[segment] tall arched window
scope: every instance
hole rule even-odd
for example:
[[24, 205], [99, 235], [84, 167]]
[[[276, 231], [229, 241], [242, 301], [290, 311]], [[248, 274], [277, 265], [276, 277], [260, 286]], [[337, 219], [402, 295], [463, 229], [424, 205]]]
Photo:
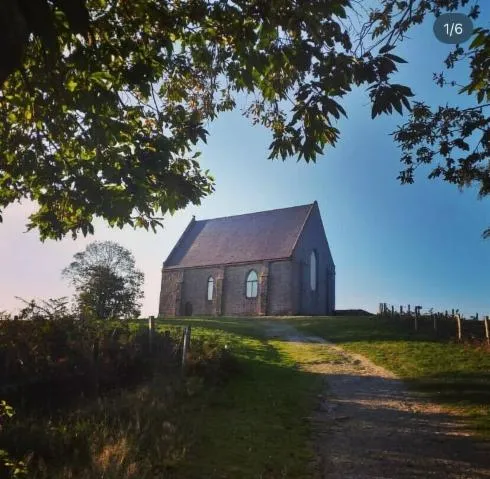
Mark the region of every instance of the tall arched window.
[[208, 301], [212, 301], [213, 300], [214, 288], [214, 279], [213, 277], [209, 277], [208, 279], [207, 286], [207, 297]]
[[317, 256], [315, 251], [312, 251], [310, 257], [310, 287], [312, 291], [316, 291], [317, 287]]
[[258, 278], [257, 273], [253, 270], [252, 269], [247, 276], [246, 285], [246, 297], [249, 298], [253, 298], [257, 297], [258, 291]]

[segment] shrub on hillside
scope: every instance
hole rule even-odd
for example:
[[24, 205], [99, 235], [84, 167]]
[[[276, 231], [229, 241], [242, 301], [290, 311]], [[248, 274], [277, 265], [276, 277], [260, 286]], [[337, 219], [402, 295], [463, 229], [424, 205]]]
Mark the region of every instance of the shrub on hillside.
[[225, 382], [232, 376], [240, 372], [240, 366], [237, 359], [233, 356], [229, 350], [215, 343], [199, 340], [193, 342], [192, 346], [187, 356], [186, 365], [187, 374], [201, 377], [209, 384], [221, 384]]
[[150, 355], [148, 349], [148, 337], [146, 329], [130, 330], [128, 324], [61, 319], [52, 321], [44, 319], [33, 321], [8, 320], [0, 322], [0, 395], [18, 406], [35, 407], [58, 407], [82, 395], [87, 396], [117, 388], [133, 386], [152, 375], [155, 368], [155, 362], [159, 362], [159, 367], [176, 367], [178, 345], [175, 338], [161, 334], [154, 333], [154, 354]]
[[[25, 379], [28, 371], [36, 374], [36, 411], [19, 408], [18, 413], [0, 432], [0, 449], [7, 449], [11, 456], [20, 459], [28, 466], [28, 476], [37, 479], [76, 477], [164, 477], [186, 455], [187, 443], [183, 433], [190, 427], [186, 411], [188, 397], [205, 393], [208, 386], [218, 386], [239, 370], [238, 363], [228, 350], [213, 342], [193, 339], [187, 357], [186, 375], [181, 377], [181, 329], [163, 333], [155, 332], [150, 353], [147, 327], [135, 328], [135, 324], [114, 325], [66, 321], [11, 321], [0, 326], [0, 344], [4, 351], [25, 362], [25, 369], [10, 370], [10, 378]], [[53, 386], [57, 380], [59, 388], [73, 387], [72, 398], [81, 390], [84, 376], [91, 377], [95, 352], [97, 356], [101, 392], [118, 387], [112, 394], [103, 394], [96, 400], [79, 401], [75, 407], [60, 409], [54, 414], [39, 414], [39, 400], [61, 394], [61, 389], [53, 393]], [[98, 343], [98, 352], [91, 348]], [[20, 353], [14, 356], [18, 346]], [[138, 387], [126, 388], [139, 383]], [[151, 380], [142, 382], [151, 376]]]

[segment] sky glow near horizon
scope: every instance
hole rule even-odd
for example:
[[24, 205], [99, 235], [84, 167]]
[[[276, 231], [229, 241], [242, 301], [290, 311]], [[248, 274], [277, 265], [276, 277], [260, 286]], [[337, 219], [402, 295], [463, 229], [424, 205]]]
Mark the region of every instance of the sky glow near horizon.
[[[131, 250], [138, 266], [145, 273], [144, 298], [142, 315], [157, 315], [160, 289], [161, 266], [194, 214], [198, 220], [305, 204], [317, 200], [336, 267], [336, 301], [338, 309], [360, 308], [375, 312], [380, 302], [443, 310], [457, 308], [467, 316], [490, 314], [490, 240], [482, 239], [481, 234], [490, 224], [488, 200], [478, 200], [475, 188], [461, 192], [454, 186], [426, 179], [428, 169], [417, 171], [414, 185], [401, 186], [396, 178], [400, 170], [400, 153], [389, 134], [406, 119], [396, 113], [371, 120], [369, 99], [364, 89], [356, 89], [341, 101], [349, 117], [338, 122], [341, 138], [335, 148], [327, 148], [316, 164], [297, 163], [294, 157], [283, 162], [267, 160], [270, 135], [265, 129], [253, 125], [237, 111], [221, 115], [209, 128], [208, 145], [202, 145], [201, 165], [210, 169], [216, 180], [216, 191], [198, 206], [191, 206], [165, 219], [164, 228], [155, 233], [128, 228], [112, 230], [100, 220], [95, 221], [95, 236], [41, 243], [37, 231], [25, 233], [28, 214], [35, 208], [27, 202], [10, 206], [4, 212], [4, 221], [0, 225], [0, 310], [16, 312], [23, 304], [14, 297], [45, 299], [73, 295], [73, 290], [61, 276], [61, 270], [70, 263], [74, 254], [93, 241], [112, 240]], [[433, 73], [444, 71], [443, 61], [452, 48], [434, 38], [431, 20], [411, 31], [410, 36], [394, 53], [410, 62], [399, 66], [399, 72], [392, 81], [410, 86], [417, 100], [424, 100], [432, 106], [449, 103], [466, 104], [468, 100], [449, 88], [440, 89], [432, 80]], [[462, 66], [447, 72], [449, 78], [463, 83], [468, 70]], [[483, 18], [490, 18], [485, 5], [477, 25], [484, 26]]]

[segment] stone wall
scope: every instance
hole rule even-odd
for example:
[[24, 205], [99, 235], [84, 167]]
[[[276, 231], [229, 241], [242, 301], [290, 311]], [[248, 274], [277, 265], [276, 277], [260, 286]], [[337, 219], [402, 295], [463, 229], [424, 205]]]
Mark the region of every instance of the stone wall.
[[[182, 303], [185, 309], [185, 304], [190, 303], [192, 307], [192, 315], [218, 315], [221, 308], [221, 298], [222, 280], [224, 273], [224, 267], [211, 267], [209, 268], [196, 268], [184, 270], [184, 280], [182, 292]], [[213, 298], [210, 302], [207, 298], [207, 294], [208, 280], [211, 276], [214, 280]]]
[[[316, 204], [306, 223], [293, 254], [293, 260], [295, 264], [293, 271], [293, 292], [292, 296], [296, 302], [294, 314], [316, 315], [327, 314], [332, 314], [335, 308], [335, 267], [324, 231], [320, 213]], [[315, 291], [310, 290], [310, 256], [312, 251], [316, 251], [317, 259], [317, 287]]]
[[[270, 263], [266, 262], [243, 265], [202, 268], [193, 268], [182, 270], [164, 270], [162, 276], [162, 287], [159, 314], [165, 316], [180, 316], [192, 311], [192, 315], [288, 315], [293, 314], [292, 289], [292, 261], [285, 260]], [[246, 298], [246, 278], [252, 269], [256, 271], [258, 278], [258, 294], [256, 298]], [[209, 277], [213, 277], [214, 282], [213, 300], [207, 301], [207, 286]]]
[[291, 261], [287, 260], [288, 261], [278, 261], [270, 263], [269, 274], [269, 293], [268, 314], [273, 315], [292, 315], [294, 310], [293, 291], [292, 280], [293, 282], [293, 265]]
[[168, 270], [162, 269], [162, 275], [159, 310], [159, 316], [177, 316], [181, 314], [181, 295], [183, 276], [183, 272], [179, 270]]
[[[260, 299], [262, 289], [260, 283], [261, 275], [268, 272], [268, 263], [255, 263], [246, 265], [226, 266], [223, 284], [223, 306], [222, 315], [256, 315], [260, 314]], [[255, 270], [258, 276], [259, 281], [258, 294], [256, 298], [246, 298], [246, 279], [248, 274], [251, 270]]]

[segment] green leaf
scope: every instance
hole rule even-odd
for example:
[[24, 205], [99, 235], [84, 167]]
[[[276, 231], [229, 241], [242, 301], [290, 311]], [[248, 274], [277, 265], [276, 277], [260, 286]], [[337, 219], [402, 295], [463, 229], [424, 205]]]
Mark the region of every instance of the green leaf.
[[480, 29], [476, 29], [475, 32], [477, 32], [469, 48], [471, 49], [475, 49], [479, 47], [484, 45], [487, 39], [487, 35]]
[[78, 84], [77, 82], [72, 79], [71, 79], [66, 83], [66, 87], [68, 91], [73, 92], [74, 92]]
[[401, 100], [406, 108], [410, 111], [411, 110], [411, 106], [409, 101], [404, 95], [403, 97], [402, 95]]
[[388, 54], [385, 54], [386, 57], [398, 63], [407, 63], [407, 61], [402, 58], [392, 54], [386, 53]]
[[391, 45], [387, 44], [388, 45], [385, 45], [379, 49], [379, 54], [385, 54], [391, 51], [395, 48], [395, 45]]
[[402, 114], [402, 105], [400, 99], [396, 98], [392, 100], [392, 104], [393, 106], [400, 115]]

